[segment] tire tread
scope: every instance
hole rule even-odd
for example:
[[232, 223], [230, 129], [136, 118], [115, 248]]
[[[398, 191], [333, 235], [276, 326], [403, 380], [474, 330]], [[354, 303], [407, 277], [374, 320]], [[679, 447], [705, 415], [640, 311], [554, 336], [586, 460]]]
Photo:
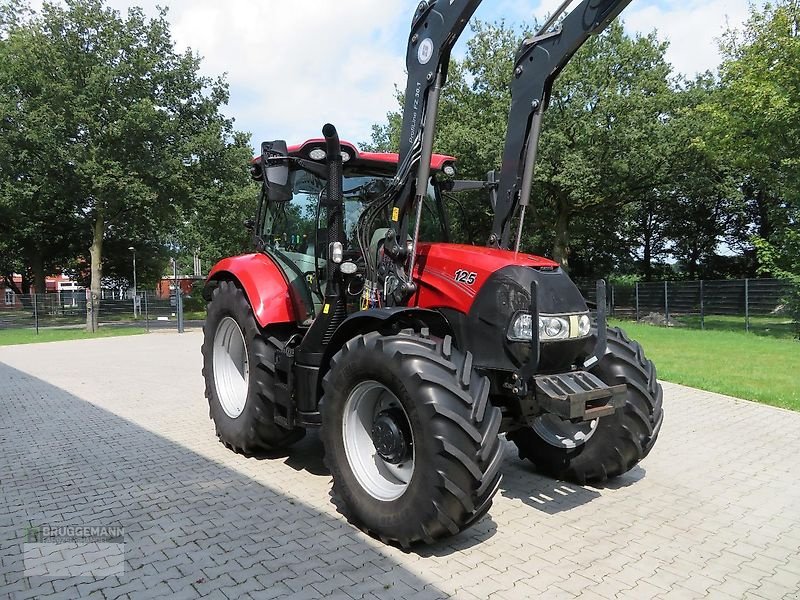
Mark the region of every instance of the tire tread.
[[[489, 389], [488, 380], [474, 372], [471, 354], [459, 352], [450, 336], [440, 339], [425, 337], [425, 332], [404, 331], [387, 337], [372, 331], [347, 342], [336, 355], [322, 381], [323, 440], [327, 440], [325, 430], [325, 411], [331, 410], [327, 403], [334, 394], [333, 380], [339, 365], [352, 364], [359, 356], [358, 352], [382, 353], [395, 364], [407, 369], [414, 368], [415, 372], [402, 378], [410, 397], [427, 398], [426, 402], [417, 405], [440, 433], [433, 435], [438, 449], [436, 463], [447, 467], [432, 467], [438, 493], [428, 499], [430, 509], [419, 510], [420, 514], [430, 514], [430, 520], [421, 519], [418, 523], [408, 523], [402, 532], [371, 531], [356, 515], [346, 501], [335, 475], [330, 496], [337, 509], [350, 522], [370, 534], [404, 547], [420, 542], [429, 543], [459, 532], [478, 520], [489, 508], [500, 483], [503, 446], [498, 436], [501, 420], [500, 410], [488, 403]], [[326, 444], [325, 462], [333, 474], [337, 472], [333, 457]]]

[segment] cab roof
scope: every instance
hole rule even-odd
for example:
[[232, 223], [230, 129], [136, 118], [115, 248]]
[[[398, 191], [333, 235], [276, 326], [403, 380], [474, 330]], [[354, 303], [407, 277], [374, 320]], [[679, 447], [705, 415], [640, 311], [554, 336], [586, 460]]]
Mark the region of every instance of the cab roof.
[[[350, 142], [340, 141], [342, 150], [350, 155], [350, 160], [345, 164], [381, 168], [392, 167], [392, 171], [396, 170], [399, 158], [397, 153], [385, 153], [363, 152]], [[289, 155], [310, 160], [309, 153], [316, 148], [325, 149], [326, 141], [321, 138], [307, 140], [300, 144], [288, 146]], [[447, 163], [455, 163], [456, 158], [448, 155], [434, 154], [431, 160], [431, 168], [435, 171], [441, 171]]]

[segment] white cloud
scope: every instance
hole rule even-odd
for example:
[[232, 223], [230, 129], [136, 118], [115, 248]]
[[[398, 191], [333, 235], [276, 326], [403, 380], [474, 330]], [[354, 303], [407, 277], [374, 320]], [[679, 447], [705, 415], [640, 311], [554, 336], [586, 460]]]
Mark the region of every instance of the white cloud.
[[240, 0], [230, 3], [201, 0], [172, 16], [176, 41], [197, 50], [205, 57], [204, 68], [212, 73], [227, 72], [232, 92], [232, 106], [241, 111], [239, 124], [264, 137], [297, 140], [318, 136], [322, 125], [329, 121], [337, 126], [343, 138], [357, 140], [368, 139], [370, 123], [381, 121], [393, 103], [394, 84], [403, 74], [402, 47], [392, 42], [395, 24], [404, 7], [391, 3], [357, 0], [251, 3]]
[[[394, 85], [404, 79], [405, 40], [412, 10], [406, 2], [375, 2], [371, 0], [298, 0], [294, 2], [263, 0], [259, 2], [201, 0], [168, 2], [168, 17], [177, 49], [182, 50], [188, 47], [203, 57], [202, 72], [214, 76], [225, 73], [230, 86], [231, 98], [226, 113], [236, 118], [236, 127], [253, 133], [252, 143], [256, 147], [265, 139], [286, 139], [291, 143], [319, 136], [323, 123], [333, 122], [343, 138], [356, 142], [369, 140], [372, 123], [383, 121], [387, 112], [395, 108]], [[159, 0], [110, 0], [109, 5], [123, 12], [131, 5], [143, 6], [147, 14], [155, 15]]]
[[[266, 139], [286, 138], [291, 143], [318, 136], [324, 122], [334, 122], [343, 138], [356, 142], [368, 140], [372, 123], [383, 122], [386, 113], [397, 108], [394, 94], [395, 84], [405, 86], [405, 45], [416, 0], [281, 0], [263, 0], [259, 2], [204, 0], [172, 0], [168, 16], [178, 48], [190, 47], [204, 58], [203, 71], [211, 76], [227, 73], [232, 95], [226, 113], [236, 118], [236, 128], [252, 132], [254, 147]], [[668, 57], [678, 71], [691, 75], [716, 66], [719, 60], [714, 39], [724, 31], [727, 14], [732, 25], [738, 26], [746, 18], [747, 8], [742, 0], [636, 0], [622, 14], [629, 30], [645, 33], [658, 28], [660, 38], [671, 42]], [[537, 17], [540, 21], [560, 4], [561, 0], [485, 0], [475, 17], [491, 21], [504, 17], [510, 22], [532, 25]], [[110, 5], [124, 12], [130, 5], [141, 5], [151, 15], [164, 0], [109, 0]], [[468, 29], [460, 42], [457, 53], [461, 53]]]

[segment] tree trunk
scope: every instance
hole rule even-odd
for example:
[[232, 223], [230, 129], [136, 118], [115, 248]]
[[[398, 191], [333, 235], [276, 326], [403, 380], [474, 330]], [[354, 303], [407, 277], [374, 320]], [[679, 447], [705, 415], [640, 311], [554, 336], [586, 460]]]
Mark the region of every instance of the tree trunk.
[[46, 285], [46, 275], [44, 271], [42, 256], [34, 254], [29, 259], [33, 280], [34, 290], [36, 294], [44, 294], [47, 292]]
[[689, 256], [688, 265], [687, 265], [689, 277], [692, 281], [693, 280], [697, 279], [698, 266], [700, 251], [696, 246], [690, 251]]
[[643, 270], [644, 280], [648, 282], [652, 281], [652, 263], [651, 248], [650, 243], [648, 238], [645, 243], [643, 255]]
[[5, 287], [12, 290], [16, 295], [24, 308], [27, 310], [32, 310], [32, 298], [30, 295], [30, 288], [28, 280], [24, 273], [25, 269], [23, 269], [22, 280], [20, 286], [17, 286], [13, 278], [14, 273], [7, 273], [3, 275], [3, 282]]
[[645, 226], [643, 252], [642, 267], [645, 282], [651, 281], [652, 277], [652, 227], [651, 211], [648, 209], [648, 214], [645, 220]]
[[87, 302], [87, 311], [86, 330], [89, 332], [96, 332], [98, 328], [99, 305], [101, 290], [102, 266], [102, 250], [104, 235], [105, 224], [103, 211], [98, 209], [93, 228], [93, 240], [90, 248], [91, 268], [90, 296]]
[[16, 285], [13, 278], [13, 273], [4, 273], [3, 278], [4, 286], [12, 290], [15, 294], [20, 296], [24, 293], [21, 287]]
[[763, 186], [760, 186], [755, 195], [758, 219], [757, 227], [759, 234], [763, 239], [768, 240], [772, 237], [774, 230], [771, 216], [770, 205], [770, 199]]
[[569, 208], [566, 202], [559, 201], [554, 244], [553, 251], [553, 259], [558, 262], [565, 271], [569, 271], [569, 216]]
[[21, 285], [22, 293], [25, 294], [30, 295], [33, 291], [31, 287], [31, 280], [27, 268], [23, 268], [21, 274]]

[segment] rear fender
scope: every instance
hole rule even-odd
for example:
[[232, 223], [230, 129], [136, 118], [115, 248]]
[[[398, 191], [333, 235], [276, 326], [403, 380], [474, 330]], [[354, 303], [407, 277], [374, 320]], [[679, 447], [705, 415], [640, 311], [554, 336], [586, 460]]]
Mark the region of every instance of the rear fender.
[[214, 289], [218, 286], [220, 281], [234, 281], [242, 287], [253, 310], [256, 320], [261, 327], [273, 324], [297, 322], [298, 311], [285, 276], [281, 270], [270, 257], [264, 254], [248, 254], [224, 259], [216, 264], [211, 271], [203, 291], [203, 296], [207, 301], [211, 300]]

